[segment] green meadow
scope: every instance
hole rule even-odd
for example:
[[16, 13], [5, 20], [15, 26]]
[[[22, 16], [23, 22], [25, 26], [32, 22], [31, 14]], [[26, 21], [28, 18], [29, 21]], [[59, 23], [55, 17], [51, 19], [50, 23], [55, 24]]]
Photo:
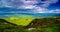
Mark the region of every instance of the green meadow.
[[59, 31], [60, 27], [60, 16], [57, 16], [45, 18], [38, 18], [38, 19], [31, 16], [25, 15], [27, 16], [24, 16], [16, 18], [17, 17], [4, 18], [5, 19], [0, 18], [0, 32], [59, 32], [60, 30]]
[[27, 15], [21, 15], [17, 17], [12, 16], [4, 19], [11, 23], [13, 23], [17, 25], [27, 26], [34, 18], [33, 16]]

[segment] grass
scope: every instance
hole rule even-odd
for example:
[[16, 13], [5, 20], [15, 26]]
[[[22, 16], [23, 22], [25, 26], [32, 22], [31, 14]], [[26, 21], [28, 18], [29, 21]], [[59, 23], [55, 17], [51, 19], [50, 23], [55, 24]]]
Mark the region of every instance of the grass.
[[22, 15], [19, 17], [13, 17], [5, 18], [5, 20], [10, 21], [8, 22], [13, 23], [17, 25], [27, 26], [34, 18], [34, 17], [26, 15]]
[[[6, 21], [3, 20], [2, 19], [0, 19], [0, 32], [59, 32], [60, 31], [60, 17], [40, 18], [40, 19], [35, 19], [31, 17], [26, 17], [31, 20], [31, 22], [29, 22], [30, 24], [26, 24], [24, 25], [24, 23], [23, 22], [25, 21], [23, 21], [24, 19], [27, 19], [23, 17], [21, 19], [20, 18], [14, 18], [15, 17], [7, 18], [7, 19], [5, 18], [5, 20], [7, 20], [7, 22], [10, 22], [11, 21], [11, 23], [8, 23], [6, 24]], [[11, 24], [13, 20], [13, 24], [16, 24], [16, 22], [18, 23], [17, 21], [19, 20], [19, 21], [23, 21], [23, 22], [20, 22], [20, 24], [16, 26]], [[32, 30], [28, 30], [29, 28], [33, 28], [34, 27], [35, 29]], [[23, 23], [23, 25], [21, 23]], [[22, 26], [20, 26], [21, 24]], [[26, 27], [25, 25], [27, 25]], [[38, 26], [37, 28], [36, 26]], [[29, 18], [32, 18], [32, 19]], [[32, 24], [32, 23], [34, 23]], [[22, 20], [21, 20], [22, 19]], [[27, 20], [26, 20], [27, 21]], [[16, 21], [16, 22], [15, 21]], [[28, 22], [27, 22], [28, 23]], [[46, 26], [45, 25], [46, 25]]]

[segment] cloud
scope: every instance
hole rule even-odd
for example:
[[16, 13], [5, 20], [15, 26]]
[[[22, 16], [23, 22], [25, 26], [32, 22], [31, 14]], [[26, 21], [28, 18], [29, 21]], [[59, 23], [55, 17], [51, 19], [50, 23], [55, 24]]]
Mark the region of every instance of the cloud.
[[60, 13], [60, 9], [56, 9], [54, 10], [50, 10], [49, 13]]
[[44, 7], [48, 7], [50, 5], [58, 2], [58, 0], [48, 0], [44, 1], [41, 1], [39, 2], [43, 4], [41, 5], [40, 3], [40, 6]]
[[22, 6], [26, 6], [27, 8], [27, 6], [37, 4], [42, 3], [44, 3], [39, 5], [44, 7], [47, 6], [48, 6], [53, 3], [55, 3], [59, 1], [57, 0], [47, 0], [43, 1], [39, 0], [1, 0], [0, 3], [0, 7], [17, 7], [18, 8]]
[[1, 0], [0, 3], [0, 7], [12, 7], [10, 8], [15, 7], [19, 8], [17, 7], [23, 5], [23, 3], [19, 0], [12, 0], [14, 1], [10, 0]]
[[39, 3], [38, 0], [21, 0], [21, 2], [22, 2], [26, 5], [31, 5]]
[[[41, 0], [2, 0], [0, 1], [0, 7], [9, 7], [9, 8], [16, 8], [16, 9], [21, 9], [22, 8], [22, 9], [31, 9], [31, 10], [28, 10], [28, 12], [27, 11], [26, 12], [22, 12], [22, 13], [60, 13], [60, 10], [59, 9], [56, 9], [56, 10], [49, 10], [47, 8], [50, 5], [54, 3], [57, 3], [58, 2], [58, 0], [45, 0], [45, 1], [41, 1]], [[11, 13], [19, 13], [19, 12], [14, 12], [14, 11], [11, 11]], [[40, 4], [40, 5], [37, 5], [37, 4]], [[8, 11], [7, 13], [9, 13]], [[21, 14], [21, 11], [20, 11]], [[42, 4], [41, 4], [42, 3]], [[35, 4], [36, 4], [36, 5]]]
[[18, 8], [22, 6], [27, 6], [32, 5], [38, 3], [38, 1], [36, 0], [31, 1], [33, 0], [1, 0], [0, 3], [0, 7], [17, 7]]
[[48, 10], [45, 9], [45, 11], [40, 11], [37, 13], [60, 13], [60, 9], [50, 10], [46, 9]]

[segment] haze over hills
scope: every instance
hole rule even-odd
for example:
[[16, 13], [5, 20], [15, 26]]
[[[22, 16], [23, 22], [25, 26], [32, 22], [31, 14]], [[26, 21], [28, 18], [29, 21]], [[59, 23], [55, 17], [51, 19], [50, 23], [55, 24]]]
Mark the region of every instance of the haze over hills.
[[29, 15], [35, 17], [43, 17], [54, 16], [59, 16], [60, 14], [60, 13], [35, 13], [29, 10], [32, 10], [30, 9], [19, 9], [13, 8], [9, 8], [3, 7], [5, 8], [0, 8], [0, 16], [5, 17], [6, 17], [10, 16], [8, 17], [13, 16], [17, 16], [17, 18], [20, 14], [20, 16], [23, 15]]

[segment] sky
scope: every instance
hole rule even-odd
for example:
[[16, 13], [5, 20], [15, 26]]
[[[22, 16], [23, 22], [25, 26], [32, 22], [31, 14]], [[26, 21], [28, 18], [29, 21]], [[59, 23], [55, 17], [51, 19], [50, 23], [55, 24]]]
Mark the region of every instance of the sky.
[[[0, 13], [60, 13], [60, 0], [0, 0]], [[10, 8], [11, 9], [5, 9], [4, 7]], [[2, 9], [4, 8], [5, 10]]]

